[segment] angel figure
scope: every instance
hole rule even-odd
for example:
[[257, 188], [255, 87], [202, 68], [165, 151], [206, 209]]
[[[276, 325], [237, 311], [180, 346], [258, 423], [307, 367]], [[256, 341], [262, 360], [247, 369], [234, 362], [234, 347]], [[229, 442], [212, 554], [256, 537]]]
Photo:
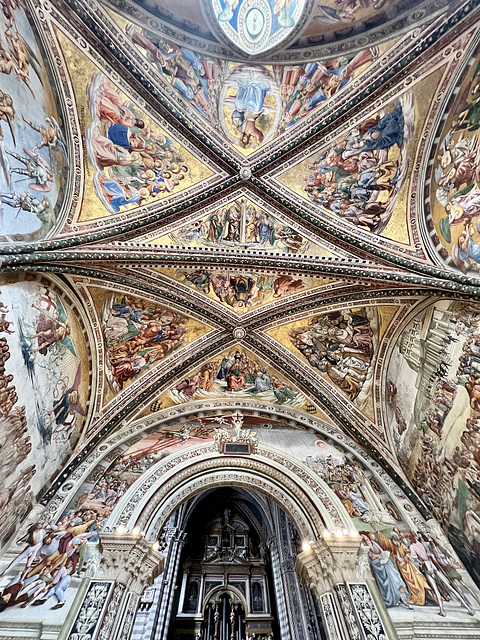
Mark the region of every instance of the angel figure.
[[[81, 362], [77, 369], [74, 381], [71, 387], [66, 389], [58, 401], [54, 404], [52, 410], [48, 413], [53, 414], [56, 426], [54, 430], [54, 439], [58, 439], [60, 435], [66, 440], [75, 422], [74, 417], [77, 413], [84, 417], [86, 416], [86, 412], [80, 401], [78, 389], [81, 381]], [[70, 421], [67, 419], [72, 416]]]
[[25, 157], [6, 149], [6, 153], [13, 157], [25, 165], [25, 169], [15, 167], [10, 169], [11, 174], [15, 173], [33, 178], [35, 182], [30, 182], [27, 186], [33, 190], [43, 192], [48, 192], [52, 189], [53, 176], [51, 172], [50, 167], [46, 160], [40, 156], [40, 154], [24, 148], [24, 152], [28, 155]]
[[273, 10], [274, 14], [278, 16], [278, 21], [280, 25], [284, 28], [290, 28], [295, 26], [295, 21], [291, 15], [292, 9], [290, 4], [290, 0], [276, 0]]
[[66, 141], [58, 123], [53, 116], [45, 117], [45, 125], [36, 125], [22, 114], [22, 118], [28, 126], [39, 133], [42, 140], [31, 149], [34, 152], [47, 146], [50, 152], [55, 149], [58, 149], [61, 153], [65, 162], [68, 167], [68, 162]]
[[230, 21], [233, 16], [234, 11], [238, 6], [240, 0], [225, 0], [224, 9], [217, 15], [217, 19], [221, 22], [226, 22]]
[[[13, 126], [13, 123], [15, 115], [15, 110], [13, 106], [13, 101], [12, 96], [0, 90], [0, 121], [6, 122], [8, 126], [14, 143], [15, 143], [15, 138]], [[4, 137], [0, 126], [0, 141]]]
[[34, 351], [35, 355], [38, 352], [45, 356], [50, 348], [57, 343], [62, 343], [73, 355], [77, 355], [74, 344], [70, 336], [70, 327], [67, 321], [67, 312], [58, 295], [56, 296], [57, 313], [55, 317], [45, 310], [33, 304], [31, 305], [40, 312], [36, 333], [30, 337], [37, 340], [37, 347]]

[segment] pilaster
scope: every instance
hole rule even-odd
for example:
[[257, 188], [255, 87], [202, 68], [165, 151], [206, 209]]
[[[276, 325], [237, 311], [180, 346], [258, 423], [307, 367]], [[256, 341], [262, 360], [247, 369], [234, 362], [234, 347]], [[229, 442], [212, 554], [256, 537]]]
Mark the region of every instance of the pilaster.
[[389, 619], [387, 624], [375, 601], [365, 578], [359, 576], [358, 568], [362, 561], [362, 556], [359, 537], [344, 537], [323, 539], [310, 543], [309, 548], [297, 556], [296, 570], [316, 596], [320, 605], [325, 627], [330, 640], [342, 639], [353, 640], [395, 640], [396, 636]]
[[99, 557], [91, 578], [85, 578], [87, 585], [81, 598], [76, 599], [60, 637], [64, 640], [75, 640], [87, 627], [91, 638], [95, 636], [97, 640], [109, 640], [113, 638], [129, 640], [133, 619], [139, 597], [146, 587], [152, 584], [155, 577], [163, 570], [164, 558], [143, 536], [136, 536], [129, 534], [121, 534], [100, 533], [100, 540], [98, 546]]

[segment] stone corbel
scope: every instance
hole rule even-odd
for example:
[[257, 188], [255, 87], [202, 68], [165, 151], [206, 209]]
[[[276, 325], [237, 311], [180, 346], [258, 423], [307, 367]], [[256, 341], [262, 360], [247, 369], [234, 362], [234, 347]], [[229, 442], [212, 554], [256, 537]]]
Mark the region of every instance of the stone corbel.
[[112, 580], [124, 584], [127, 590], [140, 596], [147, 587], [152, 585], [154, 580], [164, 570], [164, 558], [162, 554], [153, 548], [151, 543], [145, 540], [143, 536], [133, 536], [132, 534], [100, 533], [99, 547], [101, 552], [101, 568], [103, 579]]

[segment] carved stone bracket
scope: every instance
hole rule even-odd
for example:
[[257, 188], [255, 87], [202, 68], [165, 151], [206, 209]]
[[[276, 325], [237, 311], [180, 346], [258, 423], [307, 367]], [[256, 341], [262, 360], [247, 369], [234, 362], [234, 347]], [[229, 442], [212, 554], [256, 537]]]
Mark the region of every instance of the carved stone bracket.
[[298, 555], [296, 563], [296, 571], [309, 586], [319, 599], [324, 593], [334, 590], [336, 585], [358, 580], [356, 574], [360, 544], [359, 538], [342, 537], [342, 538], [322, 539], [312, 543], [309, 550]]
[[139, 595], [144, 591], [163, 570], [164, 566], [164, 556], [157, 551], [141, 536], [101, 533], [99, 546], [102, 554], [101, 563], [102, 574], [104, 579], [114, 580], [125, 585], [127, 590]]

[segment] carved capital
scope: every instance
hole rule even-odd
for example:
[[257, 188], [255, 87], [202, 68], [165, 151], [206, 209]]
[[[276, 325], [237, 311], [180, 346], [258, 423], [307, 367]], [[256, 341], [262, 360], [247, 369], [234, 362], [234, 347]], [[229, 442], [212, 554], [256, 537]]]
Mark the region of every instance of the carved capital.
[[164, 556], [152, 547], [152, 545], [141, 536], [135, 536], [128, 534], [122, 534], [100, 533], [101, 568], [104, 579], [111, 579], [126, 585], [127, 590], [131, 591], [138, 595], [142, 593], [146, 587], [150, 586], [155, 578], [164, 570]]
[[335, 585], [357, 580], [356, 571], [360, 546], [360, 540], [356, 538], [342, 538], [322, 539], [312, 543], [309, 550], [298, 555], [296, 563], [296, 571], [315, 593], [319, 597], [324, 593], [332, 591]]

